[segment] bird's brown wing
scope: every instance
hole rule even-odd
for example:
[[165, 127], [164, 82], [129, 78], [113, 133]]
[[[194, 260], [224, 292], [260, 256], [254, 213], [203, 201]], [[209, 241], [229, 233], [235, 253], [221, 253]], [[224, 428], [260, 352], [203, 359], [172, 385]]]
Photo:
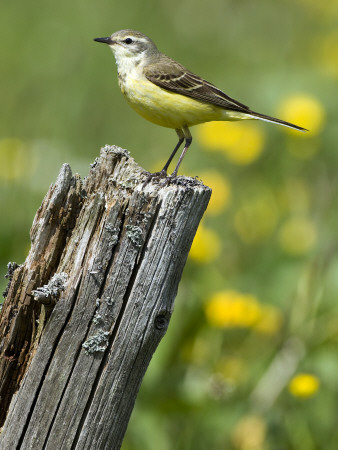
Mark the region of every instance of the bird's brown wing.
[[175, 61], [168, 57], [162, 55], [161, 59], [157, 62], [149, 65], [144, 68], [144, 74], [149, 81], [166, 90], [221, 107], [227, 109], [237, 111], [250, 113], [250, 109], [245, 105], [235, 100], [227, 95], [215, 86], [202, 78], [194, 74]]
[[283, 125], [292, 128], [302, 131], [307, 131], [306, 129], [297, 125], [270, 116], [255, 112], [245, 105], [235, 100], [207, 81], [200, 77], [192, 73], [175, 61], [162, 54], [158, 61], [145, 67], [144, 74], [149, 81], [162, 88], [175, 93], [179, 94], [204, 102], [221, 107], [228, 110], [240, 112], [254, 118]]

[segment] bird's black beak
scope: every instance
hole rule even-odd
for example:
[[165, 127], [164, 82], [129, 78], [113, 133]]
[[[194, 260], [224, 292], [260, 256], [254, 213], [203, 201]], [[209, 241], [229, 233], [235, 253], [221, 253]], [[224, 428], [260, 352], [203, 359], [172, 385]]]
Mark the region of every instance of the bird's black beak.
[[105, 43], [109, 45], [113, 43], [114, 41], [110, 38], [112, 37], [105, 37], [103, 38], [95, 38], [94, 41]]

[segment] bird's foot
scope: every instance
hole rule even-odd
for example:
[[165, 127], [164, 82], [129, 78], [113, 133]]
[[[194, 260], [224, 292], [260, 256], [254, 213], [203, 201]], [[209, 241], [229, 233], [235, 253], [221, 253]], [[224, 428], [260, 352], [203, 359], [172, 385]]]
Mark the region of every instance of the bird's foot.
[[170, 185], [173, 181], [173, 180], [177, 178], [176, 176], [171, 175], [167, 175], [164, 180], [161, 184], [161, 187], [165, 187]]
[[161, 184], [162, 187], [169, 186], [173, 181], [177, 179], [177, 167], [172, 173], [171, 175], [166, 175], [164, 182], [162, 183]]
[[154, 180], [156, 181], [165, 178], [165, 180], [168, 176], [166, 170], [161, 170], [160, 172], [150, 173], [151, 172], [146, 172], [147, 177], [143, 184], [143, 189], [150, 181]]

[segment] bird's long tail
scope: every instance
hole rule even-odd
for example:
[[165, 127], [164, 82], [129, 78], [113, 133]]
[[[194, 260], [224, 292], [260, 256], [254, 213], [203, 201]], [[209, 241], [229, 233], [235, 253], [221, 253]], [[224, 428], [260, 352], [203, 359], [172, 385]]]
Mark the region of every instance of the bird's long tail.
[[251, 111], [250, 112], [246, 113], [254, 118], [273, 123], [275, 123], [294, 129], [304, 132], [308, 131], [308, 130], [304, 128], [286, 121], [272, 117], [262, 114]]

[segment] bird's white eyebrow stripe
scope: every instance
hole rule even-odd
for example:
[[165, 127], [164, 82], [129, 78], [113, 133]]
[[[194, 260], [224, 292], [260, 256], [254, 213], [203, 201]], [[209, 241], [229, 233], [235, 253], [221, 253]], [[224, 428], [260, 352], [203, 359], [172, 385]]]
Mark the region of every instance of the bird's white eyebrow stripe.
[[129, 37], [136, 40], [136, 42], [148, 43], [149, 42], [145, 39], [140, 37], [135, 37], [131, 35], [132, 36], [127, 36]]

